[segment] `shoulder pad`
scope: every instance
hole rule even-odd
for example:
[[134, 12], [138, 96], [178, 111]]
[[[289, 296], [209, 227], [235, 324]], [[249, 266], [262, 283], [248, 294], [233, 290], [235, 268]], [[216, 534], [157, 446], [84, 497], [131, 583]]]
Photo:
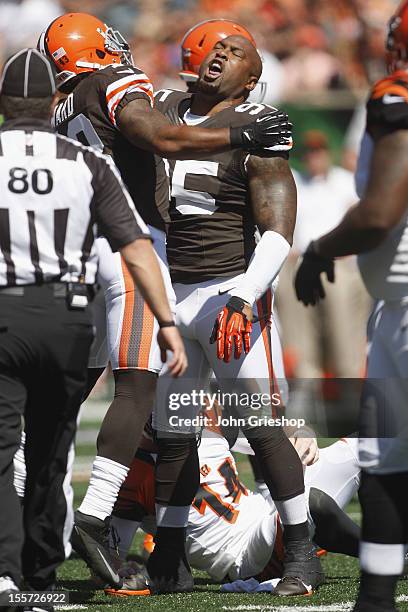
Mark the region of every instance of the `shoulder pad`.
[[231, 113], [234, 119], [239, 121], [239, 123], [249, 123], [252, 121], [257, 121], [261, 117], [272, 112], [280, 112], [277, 108], [270, 105], [247, 101], [235, 107], [231, 107], [232, 113]]
[[115, 80], [120, 79], [134, 75], [138, 76], [138, 77], [142, 76], [145, 78], [150, 80], [148, 76], [140, 69], [134, 66], [128, 65], [124, 65], [112, 64], [97, 71], [97, 74], [103, 75], [110, 80]]
[[231, 112], [229, 115], [229, 123], [230, 127], [236, 127], [262, 121], [266, 115], [273, 114], [275, 117], [284, 116], [285, 124], [283, 128], [280, 118], [277, 119], [276, 126], [280, 125], [279, 130], [275, 130], [276, 133], [281, 133], [281, 141], [270, 147], [263, 147], [256, 151], [256, 156], [281, 156], [288, 160], [288, 155], [293, 146], [292, 131], [292, 124], [287, 121], [287, 114], [275, 107], [265, 104], [246, 102], [242, 104], [231, 108]]
[[110, 120], [115, 127], [116, 125], [116, 110], [122, 102], [129, 96], [146, 98], [153, 106], [153, 87], [148, 76], [136, 67], [124, 65], [110, 65], [94, 74], [99, 74], [104, 78], [99, 84], [100, 89], [105, 101]]
[[404, 71], [398, 71], [387, 77], [380, 80], [373, 87], [367, 105], [367, 129], [370, 134], [377, 133], [385, 134], [396, 130], [408, 128], [408, 73]]
[[178, 109], [179, 104], [184, 100], [188, 100], [191, 98], [191, 94], [187, 92], [183, 91], [168, 89], [163, 89], [156, 91], [154, 95], [155, 99], [155, 106], [161, 113], [166, 114], [171, 109], [173, 110]]

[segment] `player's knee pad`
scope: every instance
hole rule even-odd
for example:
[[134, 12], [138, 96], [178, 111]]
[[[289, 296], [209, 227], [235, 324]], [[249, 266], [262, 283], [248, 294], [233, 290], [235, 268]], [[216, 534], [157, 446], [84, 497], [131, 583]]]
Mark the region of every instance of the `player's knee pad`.
[[156, 466], [156, 502], [162, 504], [168, 505], [183, 506], [190, 505], [195, 497], [199, 484], [199, 464], [197, 447], [197, 443], [195, 437], [178, 434], [177, 438], [173, 437], [159, 438], [157, 440], [159, 451]]

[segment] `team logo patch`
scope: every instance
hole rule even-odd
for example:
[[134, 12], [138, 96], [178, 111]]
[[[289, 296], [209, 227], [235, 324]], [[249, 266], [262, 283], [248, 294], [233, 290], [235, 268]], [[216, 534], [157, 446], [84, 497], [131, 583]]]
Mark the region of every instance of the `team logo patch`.
[[211, 470], [210, 467], [206, 464], [204, 464], [200, 469], [201, 474], [205, 477], [209, 474]]

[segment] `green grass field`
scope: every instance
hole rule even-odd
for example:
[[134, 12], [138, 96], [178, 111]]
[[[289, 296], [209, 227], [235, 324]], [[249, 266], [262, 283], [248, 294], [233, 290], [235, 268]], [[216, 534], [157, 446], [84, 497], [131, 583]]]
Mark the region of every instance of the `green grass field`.
[[[94, 590], [85, 564], [79, 559], [68, 560], [60, 569], [58, 588], [70, 590], [70, 603], [74, 608], [96, 611], [120, 612], [124, 610], [139, 610], [145, 612], [200, 612], [230, 610], [250, 610], [263, 612], [279, 610], [293, 610], [299, 612], [306, 610], [324, 612], [333, 612], [351, 610], [351, 603], [356, 595], [358, 583], [358, 564], [356, 560], [340, 555], [328, 554], [322, 561], [326, 575], [327, 582], [312, 597], [278, 598], [268, 594], [225, 594], [219, 592], [219, 584], [215, 583], [203, 572], [194, 572], [196, 587], [192, 594], [125, 598], [107, 597], [103, 591]], [[399, 588], [399, 609], [408, 611], [408, 581], [401, 581]], [[354, 501], [348, 509], [355, 518], [359, 511], [358, 504]], [[138, 538], [132, 552], [139, 553], [142, 539]]]
[[[105, 595], [103, 591], [95, 589], [89, 578], [89, 573], [84, 563], [78, 557], [66, 561], [60, 569], [58, 588], [70, 591], [70, 609], [113, 612], [132, 610], [151, 612], [195, 612], [244, 610], [266, 612], [278, 611], [313, 612], [344, 612], [352, 609], [352, 603], [355, 599], [358, 585], [358, 562], [345, 556], [329, 554], [322, 561], [326, 576], [326, 582], [312, 597], [278, 598], [268, 594], [225, 594], [220, 592], [220, 585], [213, 582], [204, 572], [194, 572], [196, 589], [191, 594], [125, 598], [119, 598]], [[90, 416], [87, 420], [83, 420], [80, 428], [83, 438], [78, 444], [77, 461], [82, 464], [87, 458], [89, 467], [94, 451], [94, 445], [90, 440], [89, 435], [93, 430], [97, 431], [98, 423], [94, 416]], [[253, 488], [252, 474], [247, 458], [237, 455], [240, 478], [248, 488]], [[79, 504], [86, 490], [87, 480], [78, 473], [74, 481], [75, 507]], [[398, 609], [408, 612], [408, 580], [400, 582], [398, 593], [399, 597]], [[360, 509], [357, 501], [353, 501], [347, 509], [353, 519], [359, 521]], [[136, 537], [131, 553], [136, 554], [141, 552], [143, 536]], [[320, 446], [324, 446], [333, 441], [328, 439], [320, 441]]]

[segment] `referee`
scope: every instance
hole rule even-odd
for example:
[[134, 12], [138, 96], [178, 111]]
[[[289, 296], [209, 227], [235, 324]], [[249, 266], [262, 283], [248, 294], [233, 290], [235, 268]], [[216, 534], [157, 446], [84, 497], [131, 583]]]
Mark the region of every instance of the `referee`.
[[[107, 238], [113, 250], [120, 250], [134, 279], [161, 326], [158, 339], [164, 358], [167, 348], [173, 352], [170, 368], [175, 376], [182, 374], [187, 366], [182, 342], [173, 322], [159, 268], [147, 228], [136, 212], [132, 202], [112, 163], [105, 157], [73, 141], [55, 134], [48, 125], [55, 88], [50, 62], [34, 49], [24, 49], [6, 61], [0, 86], [0, 108], [6, 120], [0, 130], [0, 509], [0, 606], [7, 604], [8, 594], [18, 590], [23, 583], [26, 590], [42, 591], [52, 589], [56, 579], [56, 569], [64, 559], [64, 525], [67, 507], [63, 491], [68, 451], [75, 433], [76, 420], [86, 379], [88, 357], [93, 331], [89, 307], [97, 266], [94, 244], [95, 228]], [[25, 424], [27, 477], [23, 512], [13, 485], [13, 458], [20, 441], [23, 416]]]

